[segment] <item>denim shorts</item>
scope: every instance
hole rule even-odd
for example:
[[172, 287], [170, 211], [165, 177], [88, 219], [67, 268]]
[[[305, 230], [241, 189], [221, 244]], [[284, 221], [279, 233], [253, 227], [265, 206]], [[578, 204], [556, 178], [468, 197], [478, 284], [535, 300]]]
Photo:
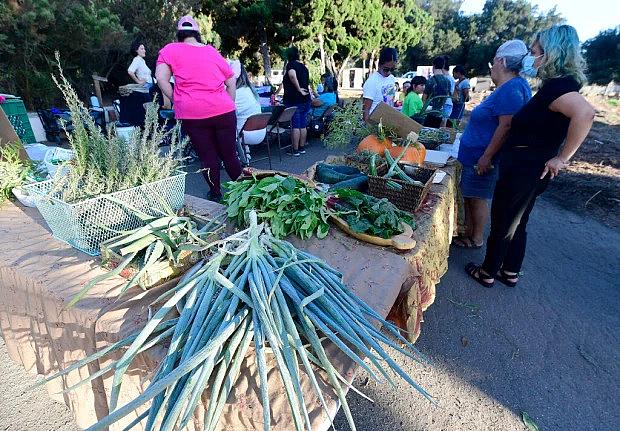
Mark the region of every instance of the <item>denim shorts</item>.
[[291, 120], [291, 127], [294, 129], [302, 129], [308, 127], [308, 118], [310, 110], [310, 102], [306, 102], [301, 104], [291, 105], [297, 107], [297, 109], [294, 114]]
[[463, 165], [463, 169], [461, 175], [460, 186], [463, 197], [468, 198], [475, 198], [487, 200], [491, 200], [492, 199], [495, 186], [498, 176], [498, 166], [495, 162], [495, 168], [483, 175], [478, 175], [476, 170], [473, 166]]

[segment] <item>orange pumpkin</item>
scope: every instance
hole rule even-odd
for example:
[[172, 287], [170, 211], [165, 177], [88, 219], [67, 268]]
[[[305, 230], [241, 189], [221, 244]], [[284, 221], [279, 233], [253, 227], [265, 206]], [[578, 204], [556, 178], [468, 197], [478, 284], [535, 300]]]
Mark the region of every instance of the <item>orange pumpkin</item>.
[[381, 155], [383, 155], [385, 149], [388, 149], [392, 147], [392, 141], [388, 138], [383, 139], [385, 140], [381, 140], [375, 135], [369, 135], [361, 141], [356, 150], [359, 153], [363, 151], [369, 151]]
[[[401, 159], [400, 157], [400, 162], [405, 163], [415, 164], [422, 165], [424, 162], [426, 151], [425, 147], [419, 143], [415, 143], [407, 148], [405, 153]], [[393, 159], [397, 159], [402, 153], [406, 147], [394, 146], [388, 149]]]

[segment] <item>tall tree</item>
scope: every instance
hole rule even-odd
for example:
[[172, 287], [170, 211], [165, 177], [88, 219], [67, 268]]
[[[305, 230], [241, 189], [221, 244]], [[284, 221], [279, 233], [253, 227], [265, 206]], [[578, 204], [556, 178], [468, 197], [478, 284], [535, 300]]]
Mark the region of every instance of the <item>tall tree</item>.
[[425, 34], [431, 33], [435, 22], [431, 14], [426, 13], [416, 4], [415, 0], [385, 0], [382, 9], [382, 27], [383, 31], [381, 35], [380, 46], [394, 47], [402, 54], [411, 46], [415, 46], [421, 41]]
[[420, 41], [417, 45], [411, 44], [406, 51], [404, 62], [410, 69], [422, 64], [430, 64], [433, 58], [439, 55], [447, 55], [453, 59], [460, 58], [463, 52], [464, 44], [469, 39], [472, 32], [471, 20], [460, 12], [463, 0], [417, 0], [417, 4], [433, 18], [434, 24], [429, 30], [423, 33]]
[[595, 37], [588, 40], [583, 44], [583, 48], [588, 68], [588, 76], [591, 83], [606, 85], [612, 80], [620, 83], [620, 25], [614, 29], [609, 29], [601, 32]]
[[271, 73], [271, 57], [273, 53], [281, 53], [283, 48], [291, 43], [303, 32], [302, 26], [309, 11], [308, 3], [301, 0], [206, 0], [201, 3], [203, 11], [212, 16], [215, 24], [213, 29], [220, 35], [222, 51], [230, 55], [236, 55], [242, 58], [250, 70], [257, 71], [258, 65], [252, 61], [258, 51], [262, 60], [262, 67], [268, 80]]
[[535, 33], [556, 24], [564, 22], [563, 18], [558, 14], [555, 7], [545, 13], [540, 13], [536, 5], [533, 5], [526, 0], [487, 0], [481, 14], [474, 17], [476, 26], [475, 35], [468, 42], [467, 56], [469, 67], [478, 73], [488, 73], [487, 63], [492, 59], [497, 48], [505, 41], [516, 38], [524, 40], [527, 45]]
[[66, 74], [84, 95], [92, 82], [91, 74], [95, 72], [102, 73], [124, 53], [129, 44], [128, 35], [120, 23], [119, 17], [109, 9], [105, 1], [51, 0], [29, 0], [17, 2], [5, 2], [0, 5], [0, 26], [4, 29], [0, 39], [0, 87], [8, 92], [15, 93], [23, 97], [29, 107], [33, 107], [36, 99], [44, 103], [49, 102], [59, 94], [53, 85], [50, 74], [55, 71], [54, 62], [54, 51], [59, 50]]

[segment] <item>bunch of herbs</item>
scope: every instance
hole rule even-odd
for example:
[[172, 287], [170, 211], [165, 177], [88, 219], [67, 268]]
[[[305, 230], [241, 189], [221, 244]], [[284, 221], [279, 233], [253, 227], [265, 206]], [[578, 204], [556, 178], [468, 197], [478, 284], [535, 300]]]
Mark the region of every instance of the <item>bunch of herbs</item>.
[[277, 175], [260, 179], [254, 177], [226, 184], [227, 191], [223, 201], [227, 207], [228, 218], [235, 219], [237, 226], [247, 226], [249, 222], [248, 215], [250, 210], [256, 210], [260, 221], [266, 220], [270, 222], [272, 233], [277, 238], [282, 238], [294, 234], [305, 240], [314, 234], [319, 238], [324, 238], [329, 231], [328, 212], [326, 208], [326, 196], [316, 191], [300, 180], [295, 178]]
[[339, 189], [335, 193], [336, 200], [331, 200], [330, 204], [340, 218], [346, 221], [352, 231], [380, 237], [386, 239], [399, 234], [403, 233], [402, 223], [406, 223], [414, 229], [417, 227], [411, 214], [401, 210], [396, 207], [386, 199], [380, 199], [366, 195], [356, 190], [346, 189]]
[[[135, 128], [128, 142], [119, 136], [113, 126], [106, 135], [97, 125], [71, 85], [65, 77], [57, 54], [59, 77], [51, 76], [62, 93], [69, 109], [73, 126], [73, 132], [66, 131], [71, 148], [75, 153], [75, 158], [68, 162], [70, 168], [67, 174], [61, 168], [53, 179], [54, 183], [53, 192], [59, 192], [62, 200], [69, 203], [142, 185], [174, 175], [181, 166], [183, 150], [188, 141], [180, 139], [180, 130], [178, 125], [168, 131], [166, 124], [160, 125], [158, 119], [157, 104], [154, 102], [149, 105], [146, 112], [145, 124], [143, 128]], [[159, 145], [170, 134], [170, 148], [166, 154], [162, 154]]]
[[360, 140], [373, 133], [376, 127], [371, 126], [365, 123], [362, 119], [362, 107], [360, 101], [348, 102], [342, 107], [335, 108], [333, 119], [329, 123], [326, 135], [322, 137], [325, 146], [330, 149], [346, 148], [353, 144], [357, 145]]
[[36, 168], [33, 163], [27, 160], [23, 160], [20, 156], [20, 152], [23, 151], [23, 146], [19, 143], [11, 143], [6, 145], [0, 146], [0, 204], [4, 203], [11, 195], [12, 189], [20, 186], [28, 182], [28, 178], [36, 174]]

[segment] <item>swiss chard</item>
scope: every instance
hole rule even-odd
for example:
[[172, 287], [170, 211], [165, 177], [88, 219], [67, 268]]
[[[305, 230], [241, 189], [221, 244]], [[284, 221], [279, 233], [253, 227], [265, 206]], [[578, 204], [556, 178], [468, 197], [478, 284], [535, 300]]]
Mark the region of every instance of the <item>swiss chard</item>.
[[349, 226], [354, 232], [367, 234], [384, 238], [389, 238], [404, 232], [401, 223], [409, 224], [415, 230], [415, 224], [412, 215], [397, 208], [386, 199], [380, 199], [366, 195], [356, 190], [342, 189], [335, 192], [336, 201], [330, 202], [334, 209], [342, 219], [346, 221]]
[[228, 217], [235, 220], [237, 226], [247, 226], [249, 222], [249, 210], [256, 210], [259, 220], [266, 220], [270, 222], [272, 233], [276, 238], [282, 238], [294, 234], [305, 240], [314, 234], [319, 238], [324, 238], [328, 232], [328, 211], [325, 205], [327, 198], [298, 179], [277, 175], [260, 179], [254, 177], [225, 184], [228, 190], [223, 201], [227, 206]]

